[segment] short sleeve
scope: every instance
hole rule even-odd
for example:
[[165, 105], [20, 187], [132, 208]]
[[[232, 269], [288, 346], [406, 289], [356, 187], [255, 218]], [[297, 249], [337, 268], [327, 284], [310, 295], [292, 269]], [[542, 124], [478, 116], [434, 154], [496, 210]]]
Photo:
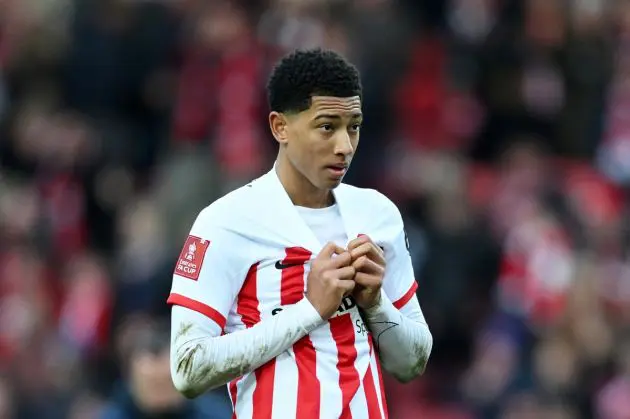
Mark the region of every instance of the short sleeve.
[[388, 227], [390, 240], [383, 245], [386, 261], [385, 276], [383, 282], [383, 289], [396, 308], [400, 309], [412, 299], [416, 292], [418, 286], [416, 281], [411, 258], [409, 251], [409, 244], [402, 218], [398, 209], [392, 202], [390, 211], [391, 217]]
[[243, 257], [238, 253], [243, 247], [236, 235], [224, 227], [220, 216], [208, 208], [201, 212], [195, 221], [178, 257], [174, 269], [171, 291], [167, 303], [171, 305], [178, 305], [201, 313], [213, 320], [223, 329], [226, 323], [226, 319], [243, 281], [239, 277], [245, 268], [243, 264]]

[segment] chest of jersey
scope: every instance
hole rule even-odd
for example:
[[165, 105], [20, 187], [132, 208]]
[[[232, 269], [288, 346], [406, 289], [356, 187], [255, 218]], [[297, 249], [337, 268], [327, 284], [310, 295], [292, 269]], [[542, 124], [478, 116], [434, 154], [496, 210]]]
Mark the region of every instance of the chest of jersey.
[[[226, 329], [227, 333], [250, 326], [273, 316], [280, 315], [286, 307], [295, 304], [304, 298], [311, 264], [315, 257], [310, 251], [300, 247], [290, 247], [264, 258], [251, 267], [228, 319]], [[348, 354], [353, 364], [364, 356], [366, 367], [369, 358], [368, 331], [355, 300], [350, 295], [342, 300], [336, 313], [324, 324], [309, 334], [308, 338], [320, 361], [319, 368], [336, 369], [340, 354]], [[293, 354], [290, 350], [287, 357]], [[330, 357], [330, 362], [325, 361]]]
[[[284, 307], [297, 303], [305, 297], [311, 265], [315, 257], [307, 249], [296, 247], [286, 248], [284, 257], [272, 258], [259, 262], [256, 267], [256, 278], [257, 288], [256, 292], [257, 302], [261, 315], [261, 320], [269, 316], [273, 316], [282, 312]], [[341, 301], [338, 309], [333, 317], [354, 313], [359, 314], [358, 306], [352, 296], [347, 296]], [[253, 275], [248, 281], [254, 281]]]

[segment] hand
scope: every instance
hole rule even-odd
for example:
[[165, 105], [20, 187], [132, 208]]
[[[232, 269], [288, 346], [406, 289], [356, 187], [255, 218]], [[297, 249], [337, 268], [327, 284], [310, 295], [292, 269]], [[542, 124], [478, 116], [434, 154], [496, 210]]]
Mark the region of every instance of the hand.
[[322, 319], [326, 320], [332, 316], [338, 309], [344, 296], [352, 292], [355, 285], [353, 278], [356, 272], [354, 267], [351, 264], [352, 260], [349, 252], [333, 243], [328, 243], [317, 256], [312, 263], [310, 272], [307, 278], [307, 286], [306, 297], [320, 314]]
[[362, 235], [350, 242], [348, 247], [352, 260], [352, 265], [356, 271], [354, 278], [356, 284], [352, 294], [356, 301], [358, 306], [364, 309], [368, 309], [374, 306], [380, 302], [380, 290], [382, 286], [386, 264], [385, 258], [382, 249], [372, 242], [368, 236]]

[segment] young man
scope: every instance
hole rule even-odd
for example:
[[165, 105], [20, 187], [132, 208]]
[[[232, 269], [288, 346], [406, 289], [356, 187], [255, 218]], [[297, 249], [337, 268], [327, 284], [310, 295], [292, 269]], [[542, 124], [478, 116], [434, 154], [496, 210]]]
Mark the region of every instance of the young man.
[[267, 84], [270, 104], [269, 126], [280, 148], [272, 171], [213, 203], [199, 213], [177, 263], [169, 302], [172, 306], [171, 371], [176, 388], [190, 398], [227, 383], [236, 418], [386, 418], [387, 414], [379, 363], [401, 381], [409, 381], [424, 371], [432, 346], [432, 338], [415, 295], [416, 286], [400, 212], [388, 198], [373, 190], [355, 188], [341, 183], [358, 145], [361, 122], [361, 85], [357, 70], [336, 53], [319, 49], [293, 52], [280, 61]]

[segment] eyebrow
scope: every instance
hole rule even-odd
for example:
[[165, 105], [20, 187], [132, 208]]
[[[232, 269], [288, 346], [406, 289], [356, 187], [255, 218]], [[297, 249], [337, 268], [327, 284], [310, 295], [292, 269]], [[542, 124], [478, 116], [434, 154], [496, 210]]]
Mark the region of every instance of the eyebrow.
[[[314, 122], [320, 119], [332, 119], [337, 120], [341, 119], [341, 115], [331, 114], [322, 114], [317, 116], [314, 118]], [[352, 119], [355, 119], [362, 118], [362, 113], [353, 113], [351, 116]]]

